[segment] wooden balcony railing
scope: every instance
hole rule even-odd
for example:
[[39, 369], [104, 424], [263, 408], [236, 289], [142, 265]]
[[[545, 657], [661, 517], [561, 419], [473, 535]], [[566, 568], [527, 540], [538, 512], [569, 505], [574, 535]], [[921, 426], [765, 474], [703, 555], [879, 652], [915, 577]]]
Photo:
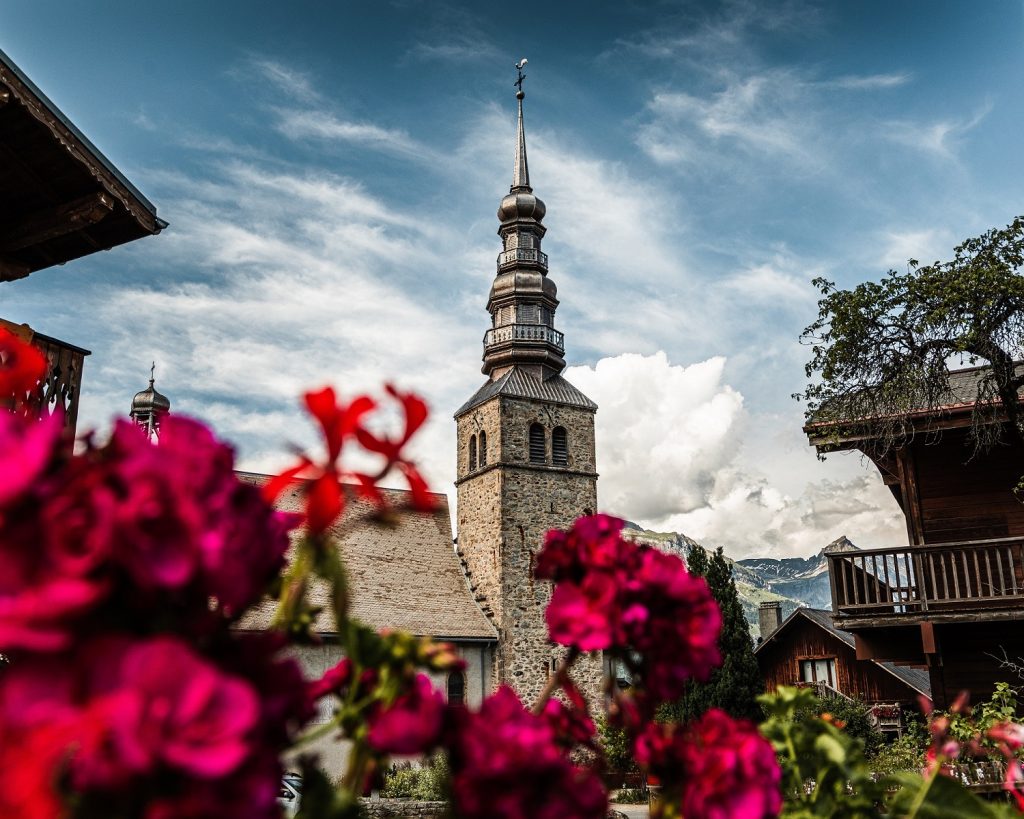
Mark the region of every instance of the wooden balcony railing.
[[33, 408], [38, 415], [49, 414], [58, 414], [63, 417], [66, 437], [69, 443], [73, 441], [76, 430], [84, 360], [90, 351], [34, 331], [26, 325], [15, 325], [0, 318], [0, 325], [37, 347], [46, 357], [48, 366], [45, 378], [40, 384], [33, 400]]
[[827, 553], [834, 613], [838, 616], [914, 615], [929, 612], [988, 609], [1024, 608], [1024, 538], [994, 539], [894, 548]]

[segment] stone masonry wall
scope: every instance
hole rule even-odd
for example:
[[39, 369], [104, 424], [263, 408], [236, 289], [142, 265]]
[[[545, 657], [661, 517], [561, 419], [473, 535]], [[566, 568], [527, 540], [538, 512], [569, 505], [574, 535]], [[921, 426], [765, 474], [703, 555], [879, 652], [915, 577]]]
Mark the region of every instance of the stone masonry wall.
[[[582, 409], [530, 400], [499, 397], [473, 410], [458, 420], [459, 474], [458, 500], [459, 550], [478, 593], [484, 596], [499, 630], [500, 640], [496, 658], [496, 681], [509, 683], [527, 703], [538, 694], [563, 650], [549, 642], [543, 613], [551, 594], [550, 584], [533, 579], [533, 560], [549, 528], [567, 528], [580, 515], [597, 509], [593, 412]], [[554, 426], [563, 426], [568, 432], [569, 467], [529, 464], [527, 431], [533, 422], [542, 424], [547, 432], [548, 460], [550, 464], [550, 434]], [[603, 670], [600, 656], [578, 660], [576, 680], [587, 694], [598, 695]], [[470, 474], [468, 467], [468, 437], [481, 429], [486, 430], [488, 439], [488, 465]]]

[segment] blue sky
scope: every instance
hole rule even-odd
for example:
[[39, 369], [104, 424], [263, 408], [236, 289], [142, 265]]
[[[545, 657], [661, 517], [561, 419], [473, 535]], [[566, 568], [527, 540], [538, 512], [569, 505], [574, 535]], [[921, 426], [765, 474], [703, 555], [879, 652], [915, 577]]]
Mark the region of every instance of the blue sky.
[[269, 470], [282, 465], [289, 442], [311, 442], [294, 400], [301, 389], [328, 381], [349, 392], [391, 379], [425, 393], [435, 412], [419, 448], [433, 485], [447, 491], [454, 476], [454, 410], [478, 387], [485, 300], [499, 247], [495, 209], [511, 180], [515, 60], [528, 56], [526, 113], [532, 182], [548, 206], [546, 249], [562, 301], [557, 322], [566, 335], [570, 379], [598, 401], [599, 497], [606, 510], [661, 528], [677, 529], [737, 556], [807, 554], [844, 533], [862, 547], [904, 542], [902, 518], [876, 474], [851, 455], [817, 463], [800, 433], [802, 409], [788, 397], [803, 384], [800, 331], [817, 313], [811, 279], [822, 274], [850, 286], [916, 259], [946, 258], [956, 242], [1023, 213], [1024, 7], [1021, 2], [535, 3], [502, 4], [178, 2], [148, 9], [129, 2], [60, 3], [7, 0], [2, 15], [0, 45], [153, 202], [171, 226], [160, 236], [2, 286], [3, 315], [91, 349], [81, 420], [105, 428], [144, 384], [151, 358], [176, 410], [204, 417], [237, 446], [244, 467]]

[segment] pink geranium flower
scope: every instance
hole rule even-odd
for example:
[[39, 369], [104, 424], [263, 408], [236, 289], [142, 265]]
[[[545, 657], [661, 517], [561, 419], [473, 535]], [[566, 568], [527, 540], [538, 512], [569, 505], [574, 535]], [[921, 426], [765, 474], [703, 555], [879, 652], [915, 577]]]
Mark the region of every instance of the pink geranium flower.
[[434, 689], [428, 677], [423, 674], [417, 674], [406, 692], [397, 697], [391, 705], [372, 714], [368, 721], [368, 743], [379, 753], [406, 755], [428, 753], [440, 742], [444, 722], [445, 704], [443, 696]]

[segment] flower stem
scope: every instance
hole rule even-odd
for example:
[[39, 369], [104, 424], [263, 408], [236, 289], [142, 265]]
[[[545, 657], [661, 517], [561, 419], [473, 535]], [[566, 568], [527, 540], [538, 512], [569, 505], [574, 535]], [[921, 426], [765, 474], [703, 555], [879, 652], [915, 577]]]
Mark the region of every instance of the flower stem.
[[549, 676], [548, 681], [533, 705], [531, 711], [535, 715], [540, 715], [553, 694], [567, 679], [568, 671], [581, 653], [577, 647], [571, 647], [559, 664], [555, 672]]

